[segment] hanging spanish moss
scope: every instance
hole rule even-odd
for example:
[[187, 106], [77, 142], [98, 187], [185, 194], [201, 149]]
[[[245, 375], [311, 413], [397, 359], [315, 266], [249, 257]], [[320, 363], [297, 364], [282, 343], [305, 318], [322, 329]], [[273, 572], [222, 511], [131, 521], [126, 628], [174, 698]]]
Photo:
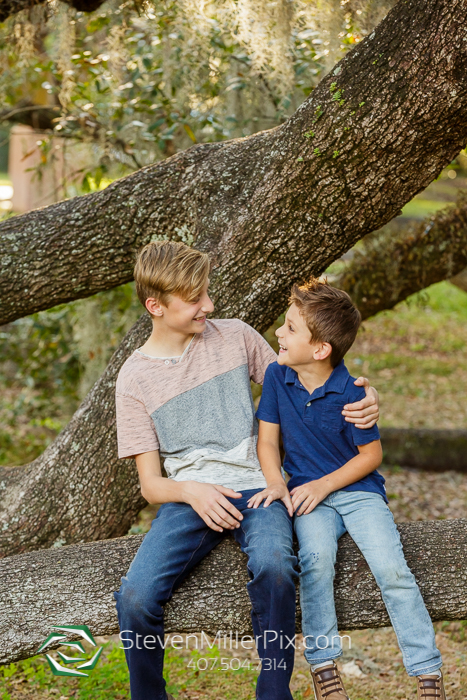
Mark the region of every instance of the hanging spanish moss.
[[[112, 178], [164, 158], [195, 143], [245, 136], [283, 122], [304, 100], [327, 71], [354, 45], [363, 39], [390, 8], [395, 0], [158, 0], [142, 2], [110, 0], [93, 13], [79, 12], [58, 0], [52, 0], [48, 4], [20, 14], [0, 25], [0, 58], [3, 68], [0, 78], [0, 102], [17, 116], [19, 105], [36, 103], [43, 122], [49, 107], [54, 110], [40, 140], [44, 161], [52, 150], [46, 142], [56, 136], [69, 138], [67, 152], [84, 143], [88, 153], [82, 184], [86, 191], [103, 185], [110, 171]], [[68, 197], [79, 192], [71, 183]], [[24, 94], [24, 85], [29, 85], [29, 95]]]

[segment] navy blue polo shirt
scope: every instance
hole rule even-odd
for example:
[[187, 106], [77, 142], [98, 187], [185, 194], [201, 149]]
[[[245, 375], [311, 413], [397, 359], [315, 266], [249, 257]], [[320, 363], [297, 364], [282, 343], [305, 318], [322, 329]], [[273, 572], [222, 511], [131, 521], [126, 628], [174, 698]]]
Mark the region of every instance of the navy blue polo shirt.
[[[363, 445], [379, 439], [379, 431], [376, 425], [368, 429], [360, 429], [345, 420], [342, 412], [344, 405], [361, 400], [365, 395], [364, 389], [355, 385], [342, 359], [325, 383], [310, 394], [300, 382], [297, 373], [289, 367], [275, 362], [268, 366], [265, 376], [260, 404], [256, 415], [258, 419], [280, 425], [285, 452], [284, 469], [291, 477], [288, 483], [289, 490], [337, 470], [358, 454], [358, 445]], [[387, 502], [383, 476], [375, 470], [364, 478], [346, 487], [346, 491], [366, 491], [380, 493]]]

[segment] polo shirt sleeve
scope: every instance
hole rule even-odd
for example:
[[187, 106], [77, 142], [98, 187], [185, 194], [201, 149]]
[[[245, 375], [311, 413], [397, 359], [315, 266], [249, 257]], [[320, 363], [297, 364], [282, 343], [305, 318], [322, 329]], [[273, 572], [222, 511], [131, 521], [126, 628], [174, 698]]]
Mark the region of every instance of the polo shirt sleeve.
[[[376, 424], [370, 428], [366, 428], [364, 429], [356, 427], [354, 423], [350, 423], [353, 443], [356, 446], [365, 445], [380, 439], [380, 435], [379, 430]], [[362, 387], [358, 387], [352, 384], [352, 389], [348, 397], [346, 403], [353, 403], [359, 401], [365, 397], [365, 391]]]
[[154, 424], [143, 403], [132, 396], [123, 394], [116, 392], [116, 399], [117, 436], [118, 444], [118, 454], [119, 458], [126, 458], [147, 452], [154, 451], [159, 449], [159, 443]]
[[273, 365], [270, 365], [266, 371], [259, 407], [256, 413], [256, 417], [260, 420], [271, 423], [280, 424], [279, 406], [278, 401], [277, 389], [273, 371]]
[[247, 324], [242, 322], [245, 345], [247, 353], [250, 378], [257, 384], [263, 384], [265, 373], [269, 365], [277, 360], [277, 355], [266, 340], [257, 331]]

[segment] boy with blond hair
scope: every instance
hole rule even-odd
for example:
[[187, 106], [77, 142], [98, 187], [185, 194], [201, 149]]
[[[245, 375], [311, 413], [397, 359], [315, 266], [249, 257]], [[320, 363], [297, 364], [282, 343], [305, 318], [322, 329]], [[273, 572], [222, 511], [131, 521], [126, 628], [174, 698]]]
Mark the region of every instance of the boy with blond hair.
[[[141, 251], [134, 270], [138, 297], [152, 317], [153, 331], [146, 343], [129, 357], [119, 373], [116, 390], [119, 457], [135, 457], [143, 495], [149, 503], [162, 504], [115, 598], [130, 676], [132, 700], [164, 700], [168, 698], [163, 677], [163, 606], [192, 569], [230, 532], [247, 555], [250, 580], [247, 586], [252, 606], [252, 623], [262, 667], [257, 684], [256, 697], [262, 700], [292, 700], [289, 684], [293, 666], [293, 645], [281, 649], [283, 636], [294, 638], [295, 587], [294, 582], [296, 560], [292, 547], [291, 508], [279, 499], [268, 509], [249, 510], [247, 501], [266, 486], [256, 454], [257, 428], [249, 380], [262, 383], [267, 366], [278, 358], [268, 344], [254, 329], [237, 319], [207, 320], [214, 307], [208, 295], [209, 256], [182, 244], [164, 241], [149, 244]], [[377, 416], [376, 398], [369, 396], [355, 407], [361, 424], [373, 424]], [[164, 457], [164, 465], [168, 478], [162, 478], [160, 456]]]
[[[414, 577], [405, 560], [398, 531], [388, 506], [383, 477], [376, 470], [383, 458], [377, 425], [361, 432], [341, 418], [343, 405], [363, 398], [363, 391], [355, 385], [342, 360], [354, 341], [361, 322], [360, 314], [346, 293], [314, 278], [307, 285], [293, 287], [284, 324], [276, 332], [280, 349], [277, 362], [270, 365], [266, 372], [261, 400], [257, 414], [259, 421], [258, 456], [269, 487], [250, 499], [248, 506], [256, 510], [263, 501], [265, 506], [273, 505], [279, 499], [294, 510], [294, 527], [299, 543], [300, 579], [300, 598], [306, 658], [310, 665], [316, 700], [344, 700], [348, 698], [334, 660], [342, 654], [334, 602], [333, 582], [338, 540], [347, 530], [366, 559], [380, 589], [401, 649], [404, 663], [409, 675], [418, 677], [418, 700], [445, 700], [440, 653], [436, 647], [433, 626]], [[285, 453], [284, 469], [290, 476], [287, 486], [282, 476], [279, 443], [281, 431]]]

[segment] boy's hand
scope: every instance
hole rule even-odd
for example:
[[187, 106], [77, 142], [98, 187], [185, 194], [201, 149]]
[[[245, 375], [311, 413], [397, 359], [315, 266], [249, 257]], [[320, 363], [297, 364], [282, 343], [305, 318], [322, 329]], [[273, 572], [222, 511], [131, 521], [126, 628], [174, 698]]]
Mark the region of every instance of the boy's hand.
[[247, 504], [249, 508], [256, 508], [265, 500], [263, 507], [267, 507], [272, 501], [277, 500], [283, 501], [290, 516], [293, 517], [293, 510], [292, 503], [288, 489], [284, 481], [272, 484], [262, 491], [256, 494], [249, 499]]
[[360, 377], [353, 384], [364, 387], [366, 395], [364, 399], [354, 403], [345, 405], [342, 413], [345, 417], [345, 421], [353, 423], [360, 429], [364, 429], [372, 427], [379, 420], [379, 397], [378, 393], [374, 388], [370, 386], [368, 378]]
[[198, 482], [187, 482], [185, 499], [211, 529], [222, 533], [224, 529], [232, 530], [238, 528], [243, 517], [239, 510], [227, 500], [226, 496], [233, 498], [240, 498], [241, 494], [231, 489], [218, 485], [206, 484]]
[[323, 500], [328, 496], [330, 492], [328, 487], [319, 479], [318, 479], [299, 486], [291, 490], [290, 494], [292, 498], [292, 504], [294, 510], [298, 516], [309, 513]]

